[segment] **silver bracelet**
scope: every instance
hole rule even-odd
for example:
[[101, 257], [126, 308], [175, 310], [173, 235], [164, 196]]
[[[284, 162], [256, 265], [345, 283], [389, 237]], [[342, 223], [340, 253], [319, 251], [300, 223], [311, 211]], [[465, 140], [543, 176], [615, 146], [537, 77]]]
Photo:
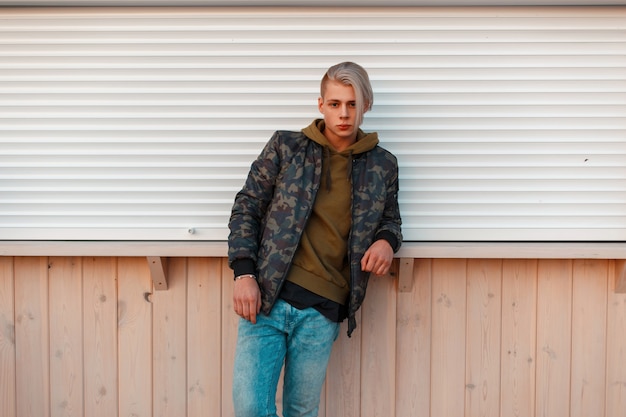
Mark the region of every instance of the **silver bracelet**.
[[253, 274], [241, 274], [243, 275], [239, 275], [234, 278], [234, 281], [237, 281], [244, 278], [251, 278], [255, 280], [256, 280], [256, 276]]

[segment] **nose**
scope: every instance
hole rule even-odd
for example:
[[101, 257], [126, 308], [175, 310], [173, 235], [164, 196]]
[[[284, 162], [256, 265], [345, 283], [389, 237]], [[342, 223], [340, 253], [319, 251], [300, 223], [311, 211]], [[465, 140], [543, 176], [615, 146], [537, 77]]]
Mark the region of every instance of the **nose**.
[[349, 117], [349, 111], [348, 106], [347, 104], [343, 104], [341, 107], [341, 117], [345, 118]]

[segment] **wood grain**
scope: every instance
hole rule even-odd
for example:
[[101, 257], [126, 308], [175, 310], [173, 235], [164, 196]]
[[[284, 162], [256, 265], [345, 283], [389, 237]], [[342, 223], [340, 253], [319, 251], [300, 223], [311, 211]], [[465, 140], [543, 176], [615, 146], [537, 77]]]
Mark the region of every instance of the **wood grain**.
[[501, 327], [502, 293], [502, 260], [468, 260], [467, 273], [467, 299], [473, 301], [467, 304], [466, 370], [465, 381], [466, 391], [465, 402], [465, 417], [495, 416], [499, 414], [500, 406]]
[[44, 256], [35, 258], [15, 258], [15, 311], [16, 323], [15, 332], [16, 354], [16, 409], [18, 417], [38, 417], [50, 415], [50, 362], [48, 270], [48, 260]]
[[50, 384], [51, 412], [51, 417], [82, 417], [84, 413], [83, 406], [84, 371], [83, 366], [83, 346], [82, 321], [83, 315], [82, 302], [82, 258], [72, 257], [54, 257], [49, 259], [49, 295], [50, 317], [50, 380], [59, 382]]
[[117, 349], [118, 343], [117, 320], [117, 259], [109, 257], [88, 257], [83, 259], [83, 315], [84, 377], [85, 415], [93, 417], [105, 417], [116, 416], [118, 409], [118, 356]]
[[431, 259], [419, 259], [414, 264], [414, 280], [410, 292], [399, 292], [397, 297], [396, 366], [396, 416], [429, 416], [430, 405], [431, 347], [431, 303], [432, 263]]
[[[616, 262], [612, 260], [454, 259], [415, 259], [412, 287], [399, 292], [398, 281], [388, 276], [373, 279], [364, 305], [357, 315], [359, 326], [350, 339], [344, 322], [333, 350], [321, 404], [320, 417], [397, 417], [414, 416], [435, 417], [482, 416], [517, 417], [624, 417], [626, 398], [626, 295], [614, 293]], [[231, 385], [238, 317], [232, 311], [232, 273], [225, 258], [175, 258], [169, 264], [170, 289], [154, 293], [146, 258], [0, 257], [0, 410], [2, 417], [74, 416], [83, 414], [90, 417], [142, 416], [232, 417]]]
[[360, 415], [361, 411], [361, 381], [362, 329], [362, 311], [358, 310], [356, 316], [358, 326], [349, 339], [347, 335], [347, 320], [340, 325], [340, 333], [333, 347], [327, 371], [324, 393], [324, 412], [327, 417], [348, 417]]
[[216, 415], [216, 410], [222, 410], [222, 373], [221, 358], [222, 340], [221, 336], [222, 330], [222, 264], [220, 259], [210, 258], [188, 258], [187, 307], [187, 350], [188, 354], [187, 373], [187, 399], [188, 417], [200, 417]]
[[517, 417], [534, 416], [535, 408], [536, 367], [537, 307], [537, 260], [503, 260], [502, 285], [502, 312], [501, 391], [501, 417]]
[[553, 417], [557, 415], [570, 415], [571, 344], [572, 338], [572, 260], [539, 260], [538, 269], [537, 333], [537, 358], [536, 417]]
[[[614, 293], [612, 286], [609, 286], [608, 296], [607, 333], [607, 354], [606, 407], [606, 417], [624, 417], [624, 410], [626, 410], [626, 336], [626, 294]], [[609, 276], [614, 276], [615, 272], [615, 262], [611, 261], [609, 265]]]
[[153, 382], [153, 375], [152, 304], [150, 300], [152, 292], [152, 283], [147, 263], [145, 258], [118, 258], [118, 346], [119, 364], [119, 412], [121, 416], [146, 417], [151, 417], [153, 412], [152, 386]]
[[15, 329], [14, 302], [14, 278], [13, 257], [0, 257], [0, 416], [12, 417], [16, 417], [16, 362]]
[[[230, 416], [234, 415], [232, 400], [232, 387], [234, 359], [237, 336], [237, 329], [239, 318], [234, 312], [233, 299], [233, 272], [228, 266], [226, 257], [221, 260], [221, 274], [220, 279], [222, 283], [221, 305], [222, 325], [221, 341], [222, 351], [221, 359], [222, 371], [222, 383], [220, 388], [222, 395], [222, 407], [220, 411], [222, 416]], [[216, 334], [216, 341], [219, 341]]]
[[571, 417], [600, 416], [605, 415], [606, 370], [604, 366], [597, 366], [606, 362], [607, 320], [607, 289], [609, 280], [608, 271], [608, 260], [573, 260], [573, 288], [571, 386]]
[[395, 416], [395, 404], [396, 342], [396, 306], [397, 282], [389, 275], [382, 276], [372, 276], [369, 281], [367, 295], [362, 307], [361, 325], [362, 329], [361, 376], [361, 417], [388, 416]]
[[155, 290], [151, 297], [152, 304], [153, 336], [152, 344], [153, 354], [153, 413], [154, 417], [183, 416], [187, 415], [187, 284], [187, 258], [172, 258], [167, 262], [168, 290]]
[[466, 333], [466, 277], [467, 261], [454, 259], [438, 259], [433, 261], [432, 305], [431, 386], [431, 417], [457, 417], [464, 415], [465, 393], [465, 355]]

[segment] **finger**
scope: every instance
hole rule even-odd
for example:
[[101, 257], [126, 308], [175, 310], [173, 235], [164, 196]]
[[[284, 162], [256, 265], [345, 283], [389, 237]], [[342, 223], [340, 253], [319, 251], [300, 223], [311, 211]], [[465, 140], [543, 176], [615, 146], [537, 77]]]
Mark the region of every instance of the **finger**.
[[255, 300], [250, 300], [245, 306], [245, 314], [246, 312], [245, 318], [254, 324], [256, 323], [257, 309], [257, 301]]
[[373, 272], [375, 267], [375, 261], [372, 256], [367, 256], [367, 258], [363, 258], [361, 267], [363, 271], [368, 272]]
[[378, 272], [379, 264], [380, 264], [378, 260], [373, 257], [370, 257], [370, 259], [366, 266], [366, 271], [377, 273]]
[[379, 275], [384, 275], [388, 272], [390, 267], [390, 263], [384, 260], [382, 260], [379, 267]]
[[367, 265], [369, 258], [369, 253], [367, 250], [361, 260], [361, 268], [363, 271], [367, 271]]

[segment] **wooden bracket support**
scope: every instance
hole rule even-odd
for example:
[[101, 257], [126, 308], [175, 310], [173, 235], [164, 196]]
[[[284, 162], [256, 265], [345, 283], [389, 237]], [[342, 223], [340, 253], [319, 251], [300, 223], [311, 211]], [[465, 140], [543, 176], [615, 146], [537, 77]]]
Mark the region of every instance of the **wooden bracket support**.
[[626, 293], [626, 259], [619, 259], [615, 261], [615, 293]]
[[399, 278], [398, 284], [400, 292], [411, 292], [413, 288], [414, 280], [414, 258], [401, 258], [399, 262], [399, 270], [398, 272]]
[[167, 290], [168, 286], [167, 277], [167, 258], [157, 257], [147, 257], [147, 261], [149, 266], [152, 279], [155, 290]]

